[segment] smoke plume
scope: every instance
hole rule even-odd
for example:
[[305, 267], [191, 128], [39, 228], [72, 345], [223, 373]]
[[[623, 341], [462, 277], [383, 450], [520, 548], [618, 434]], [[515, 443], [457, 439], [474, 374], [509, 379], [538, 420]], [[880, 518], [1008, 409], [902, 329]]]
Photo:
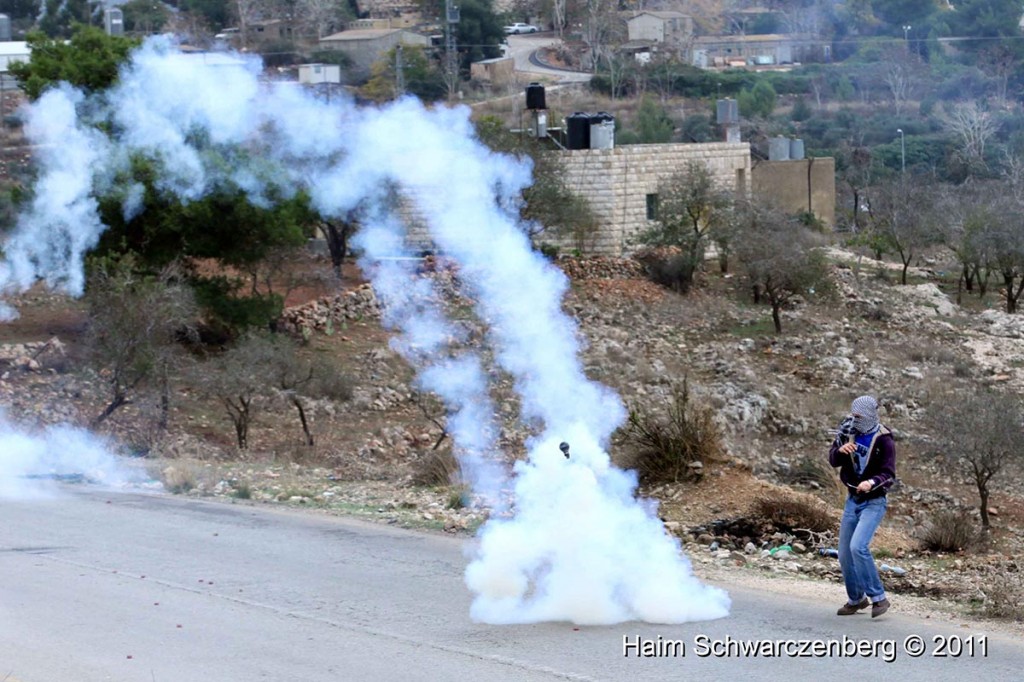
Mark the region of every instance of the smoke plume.
[[[51, 91], [28, 111], [34, 143], [50, 147], [71, 139], [75, 153], [42, 154], [36, 197], [4, 248], [9, 262], [0, 267], [0, 289], [16, 292], [38, 279], [81, 294], [81, 258], [103, 230], [95, 211], [95, 193], [111, 188], [122, 196], [126, 216], [138, 209], [138, 188], [110, 186], [135, 153], [161, 160], [160, 189], [189, 202], [227, 181], [244, 189], [255, 203], [305, 188], [318, 211], [331, 218], [358, 214], [361, 227], [355, 240], [363, 267], [385, 305], [385, 322], [397, 332], [392, 344], [418, 371], [417, 385], [442, 397], [449, 411], [448, 426], [468, 480], [495, 511], [480, 531], [464, 578], [474, 597], [472, 617], [490, 623], [560, 620], [594, 624], [638, 620], [665, 623], [723, 617], [730, 607], [726, 593], [696, 580], [677, 540], [666, 535], [651, 503], [635, 499], [636, 477], [610, 464], [608, 440], [626, 414], [615, 393], [585, 377], [579, 358], [578, 328], [560, 309], [567, 278], [532, 250], [516, 213], [522, 190], [532, 182], [529, 163], [492, 152], [476, 140], [467, 108], [426, 107], [410, 97], [381, 107], [355, 107], [350, 101], [321, 102], [289, 84], [260, 82], [258, 64], [248, 60], [212, 69], [185, 57], [166, 39], [152, 39], [137, 51], [116, 85], [101, 97], [87, 98], [67, 87]], [[474, 338], [447, 314], [444, 293], [432, 279], [413, 277], [409, 235], [412, 224], [425, 232], [440, 251], [457, 263], [459, 293], [472, 303], [474, 318], [487, 326], [485, 339]], [[525, 455], [509, 472], [498, 449], [493, 384], [498, 374], [513, 378], [522, 422], [532, 431]], [[113, 134], [109, 144], [90, 133], [99, 122]], [[572, 443], [569, 460], [557, 448], [560, 441]], [[217, 162], [204, 150], [218, 148]]]
[[35, 431], [12, 422], [0, 410], [0, 499], [20, 499], [46, 496], [55, 492], [55, 482], [59, 480], [84, 481], [110, 487], [122, 487], [146, 482], [146, 476], [125, 466], [109, 453], [108, 444], [101, 439], [85, 430], [69, 426], [55, 426]]

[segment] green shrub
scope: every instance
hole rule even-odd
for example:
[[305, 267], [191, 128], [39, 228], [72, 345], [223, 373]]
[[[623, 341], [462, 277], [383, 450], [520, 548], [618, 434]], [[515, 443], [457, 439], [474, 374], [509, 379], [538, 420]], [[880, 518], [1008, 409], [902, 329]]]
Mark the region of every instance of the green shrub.
[[799, 97], [796, 101], [792, 109], [790, 116], [791, 120], [799, 122], [805, 121], [811, 117], [813, 113], [806, 97]]

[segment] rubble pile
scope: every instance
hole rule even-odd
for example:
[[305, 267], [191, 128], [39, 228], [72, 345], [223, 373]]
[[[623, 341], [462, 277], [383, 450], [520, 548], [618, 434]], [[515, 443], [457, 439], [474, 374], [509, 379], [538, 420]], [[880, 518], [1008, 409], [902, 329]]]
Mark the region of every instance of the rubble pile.
[[323, 332], [333, 329], [334, 325], [346, 320], [360, 320], [380, 317], [380, 306], [372, 287], [367, 283], [354, 289], [338, 294], [321, 298], [305, 304], [286, 309], [282, 314], [281, 323], [284, 330], [299, 334], [307, 334], [314, 331]]
[[625, 258], [603, 257], [599, 256], [584, 258], [564, 257], [558, 259], [557, 264], [570, 279], [579, 281], [597, 279], [630, 279], [643, 278], [645, 271], [643, 264], [636, 260]]

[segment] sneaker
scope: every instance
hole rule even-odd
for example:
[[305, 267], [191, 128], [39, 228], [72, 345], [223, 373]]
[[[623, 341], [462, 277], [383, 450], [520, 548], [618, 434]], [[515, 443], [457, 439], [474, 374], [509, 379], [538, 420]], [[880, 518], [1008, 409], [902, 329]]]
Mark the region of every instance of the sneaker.
[[838, 609], [837, 615], [842, 616], [852, 615], [871, 606], [871, 602], [867, 596], [864, 596], [859, 603], [853, 604], [847, 603]]
[[872, 604], [872, 610], [871, 617], [875, 618], [885, 613], [890, 607], [890, 603], [888, 599], [884, 599], [876, 603]]

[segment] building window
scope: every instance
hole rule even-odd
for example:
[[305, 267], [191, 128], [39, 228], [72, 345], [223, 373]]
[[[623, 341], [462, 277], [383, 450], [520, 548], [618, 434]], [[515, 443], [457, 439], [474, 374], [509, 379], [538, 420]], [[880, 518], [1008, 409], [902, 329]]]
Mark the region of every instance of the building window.
[[658, 194], [646, 194], [646, 216], [648, 220], [658, 220]]

